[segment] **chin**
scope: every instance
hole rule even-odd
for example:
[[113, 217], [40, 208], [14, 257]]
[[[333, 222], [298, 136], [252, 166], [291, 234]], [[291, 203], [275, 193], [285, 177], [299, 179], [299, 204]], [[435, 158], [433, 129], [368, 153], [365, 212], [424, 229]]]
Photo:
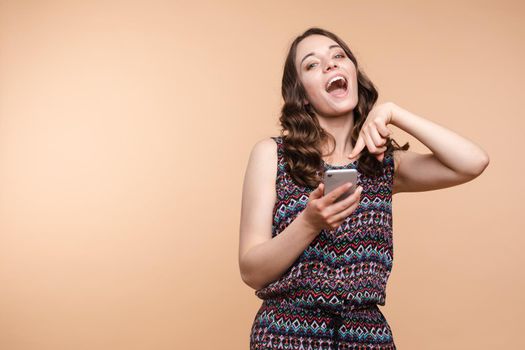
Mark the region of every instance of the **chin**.
[[327, 114], [335, 116], [339, 116], [346, 115], [352, 112], [355, 108], [357, 104], [358, 103], [345, 103], [344, 105], [334, 106]]
[[332, 101], [325, 101], [324, 105], [320, 108], [316, 108], [313, 105], [315, 113], [321, 116], [331, 117], [338, 116], [342, 116], [352, 112], [357, 105], [357, 100], [350, 97], [349, 98], [335, 103]]

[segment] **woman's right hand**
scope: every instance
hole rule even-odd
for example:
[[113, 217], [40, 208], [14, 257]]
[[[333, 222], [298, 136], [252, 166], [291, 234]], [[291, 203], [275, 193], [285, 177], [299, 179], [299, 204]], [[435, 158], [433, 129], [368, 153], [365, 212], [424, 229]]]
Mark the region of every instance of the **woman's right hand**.
[[303, 216], [307, 223], [317, 231], [324, 229], [333, 230], [340, 226], [344, 221], [357, 207], [359, 203], [362, 191], [362, 187], [358, 186], [356, 190], [349, 196], [341, 201], [335, 202], [335, 200], [348, 190], [353, 185], [349, 183], [344, 184], [336, 188], [329, 193], [323, 196], [324, 190], [324, 184], [320, 183], [316, 189], [310, 193], [309, 199], [306, 207], [303, 212]]

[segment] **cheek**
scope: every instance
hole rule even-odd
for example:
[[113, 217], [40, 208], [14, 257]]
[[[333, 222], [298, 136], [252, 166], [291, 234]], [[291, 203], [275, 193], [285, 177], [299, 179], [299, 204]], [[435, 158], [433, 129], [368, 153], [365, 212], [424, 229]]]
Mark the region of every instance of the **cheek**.
[[306, 79], [302, 82], [306, 92], [309, 97], [315, 97], [320, 95], [319, 87], [319, 83], [313, 80], [310, 80]]

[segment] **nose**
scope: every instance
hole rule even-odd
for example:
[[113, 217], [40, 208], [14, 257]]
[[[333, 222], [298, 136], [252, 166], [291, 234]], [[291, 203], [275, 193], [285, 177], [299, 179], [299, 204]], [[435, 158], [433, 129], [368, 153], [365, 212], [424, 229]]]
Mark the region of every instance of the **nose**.
[[329, 60], [326, 65], [325, 67], [325, 71], [328, 71], [332, 69], [337, 68], [337, 64], [332, 60]]

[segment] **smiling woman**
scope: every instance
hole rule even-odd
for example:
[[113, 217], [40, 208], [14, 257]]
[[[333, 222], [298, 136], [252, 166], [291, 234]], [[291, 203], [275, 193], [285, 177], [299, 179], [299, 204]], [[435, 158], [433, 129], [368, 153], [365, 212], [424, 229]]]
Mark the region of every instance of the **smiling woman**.
[[[297, 56], [300, 58], [303, 52], [312, 50], [316, 47], [316, 50], [305, 55], [300, 62], [296, 63], [296, 70], [299, 78], [305, 90], [306, 95], [305, 104], [311, 103], [315, 110], [319, 113], [326, 115], [334, 114], [345, 108], [354, 107], [357, 103], [358, 98], [357, 91], [357, 77], [356, 66], [350, 58], [351, 52], [347, 55], [342, 47], [337, 44], [331, 44], [335, 41], [327, 36], [316, 34], [318, 35], [312, 35], [306, 40], [301, 41], [297, 46]], [[319, 65], [325, 66], [330, 65], [332, 72], [329, 74], [323, 74], [323, 69], [319, 69]], [[326, 99], [326, 93], [333, 97], [330, 99]], [[331, 84], [336, 81], [340, 82], [336, 85]], [[351, 93], [350, 98], [346, 98]]]
[[[479, 175], [488, 164], [488, 157], [482, 149], [451, 131], [411, 113], [392, 103], [375, 105], [378, 95], [374, 85], [359, 68], [356, 59], [346, 44], [334, 34], [320, 28], [311, 28], [294, 40], [286, 58], [282, 82], [283, 105], [280, 120], [282, 127], [281, 135], [259, 141], [252, 150], [244, 179], [240, 227], [239, 262], [241, 276], [263, 302], [255, 317], [250, 333], [250, 349], [396, 349], [391, 328], [378, 307], [385, 304], [387, 283], [393, 264], [392, 201], [394, 193], [442, 188], [468, 181]], [[352, 169], [357, 172], [356, 190], [343, 200], [335, 201], [354, 184], [343, 184], [326, 194], [324, 190], [323, 176], [328, 169]], [[414, 136], [432, 150], [432, 154], [420, 154], [408, 151], [408, 143], [401, 147], [390, 137], [389, 124], [393, 124]]]
[[[352, 143], [356, 140], [367, 115], [377, 100], [378, 94], [374, 85], [359, 67], [356, 58], [346, 44], [334, 34], [320, 28], [311, 28], [292, 43], [285, 64], [282, 86], [282, 93], [284, 101], [280, 121], [287, 138], [284, 146], [286, 160], [289, 164], [290, 174], [298, 184], [307, 185], [314, 188], [319, 184], [323, 174], [322, 168], [319, 176], [315, 176], [325, 156], [330, 164], [343, 163], [352, 149]], [[360, 157], [360, 171], [369, 175], [378, 174], [381, 170], [381, 163], [366, 149]], [[387, 154], [395, 150], [408, 150], [408, 143], [401, 147], [394, 140], [387, 137], [385, 144]], [[341, 140], [337, 143], [334, 137]]]

